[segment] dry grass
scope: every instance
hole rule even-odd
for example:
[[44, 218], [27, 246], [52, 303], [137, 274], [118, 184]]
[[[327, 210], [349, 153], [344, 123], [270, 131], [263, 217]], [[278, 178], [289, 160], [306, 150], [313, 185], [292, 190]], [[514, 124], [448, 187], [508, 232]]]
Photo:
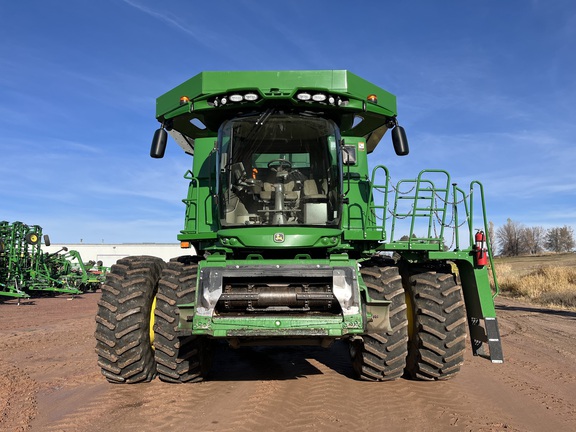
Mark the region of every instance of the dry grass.
[[576, 254], [557, 255], [536, 257], [521, 257], [497, 259], [495, 265], [499, 283], [502, 294], [528, 299], [532, 302], [547, 306], [563, 307], [572, 309], [576, 309]]

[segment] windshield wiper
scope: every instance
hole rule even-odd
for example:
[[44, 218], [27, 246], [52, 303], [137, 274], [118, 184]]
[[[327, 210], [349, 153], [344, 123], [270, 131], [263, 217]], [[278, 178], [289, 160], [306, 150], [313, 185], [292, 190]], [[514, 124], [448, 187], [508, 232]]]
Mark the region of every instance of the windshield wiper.
[[273, 108], [268, 108], [268, 109], [261, 113], [261, 114], [258, 118], [255, 124], [257, 126], [262, 126], [265, 122], [275, 111], [275, 109]]
[[272, 114], [276, 111], [275, 108], [268, 108], [259, 115], [256, 121], [250, 130], [243, 139], [242, 142], [247, 142], [251, 141], [253, 137], [256, 133], [258, 128], [263, 125]]

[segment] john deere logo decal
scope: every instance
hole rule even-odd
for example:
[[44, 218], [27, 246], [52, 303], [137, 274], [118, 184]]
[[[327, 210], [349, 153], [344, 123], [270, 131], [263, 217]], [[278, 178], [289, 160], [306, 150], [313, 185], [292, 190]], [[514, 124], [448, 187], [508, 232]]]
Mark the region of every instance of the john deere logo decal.
[[284, 234], [282, 233], [275, 233], [273, 238], [274, 242], [275, 242], [279, 243], [284, 242], [285, 238]]

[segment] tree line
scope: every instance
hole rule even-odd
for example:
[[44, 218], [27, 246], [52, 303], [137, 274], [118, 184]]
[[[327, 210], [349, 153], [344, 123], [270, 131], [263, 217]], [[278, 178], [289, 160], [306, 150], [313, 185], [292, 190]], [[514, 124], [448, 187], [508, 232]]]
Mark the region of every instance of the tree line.
[[566, 226], [546, 229], [540, 226], [528, 227], [520, 223], [507, 219], [507, 223], [503, 226], [494, 231], [494, 224], [490, 222], [489, 236], [492, 245], [497, 247], [497, 253], [504, 256], [532, 255], [546, 251], [558, 253], [572, 251], [576, 246], [576, 242], [574, 238], [574, 231], [572, 227]]

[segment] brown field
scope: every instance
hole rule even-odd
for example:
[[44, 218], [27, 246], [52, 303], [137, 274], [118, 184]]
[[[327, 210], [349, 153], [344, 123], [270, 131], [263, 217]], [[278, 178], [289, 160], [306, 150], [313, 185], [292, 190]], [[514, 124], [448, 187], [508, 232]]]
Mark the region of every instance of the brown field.
[[506, 264], [511, 266], [515, 275], [520, 276], [529, 273], [542, 267], [571, 267], [576, 268], [576, 253], [563, 253], [561, 254], [546, 254], [530, 256], [506, 257], [495, 257], [494, 262], [497, 267], [502, 264]]
[[567, 253], [563, 254], [551, 254], [535, 256], [508, 257], [495, 259], [496, 272], [502, 295], [524, 299], [537, 304], [572, 309], [576, 309], [576, 253]]

